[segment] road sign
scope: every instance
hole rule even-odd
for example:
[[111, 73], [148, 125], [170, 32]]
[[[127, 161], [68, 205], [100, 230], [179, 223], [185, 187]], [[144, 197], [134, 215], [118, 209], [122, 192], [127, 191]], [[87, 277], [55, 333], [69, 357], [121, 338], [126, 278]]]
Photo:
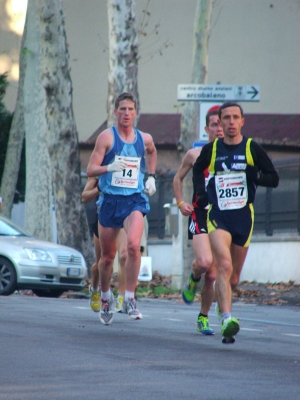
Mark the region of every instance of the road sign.
[[218, 101], [223, 102], [227, 101], [250, 102], [255, 102], [260, 101], [260, 85], [211, 85], [189, 84], [179, 84], [177, 88], [177, 100], [182, 101], [198, 101], [202, 102], [207, 101], [211, 102]]
[[194, 150], [196, 148], [202, 147], [208, 143], [207, 141], [195, 141], [197, 142], [193, 142], [193, 146]]

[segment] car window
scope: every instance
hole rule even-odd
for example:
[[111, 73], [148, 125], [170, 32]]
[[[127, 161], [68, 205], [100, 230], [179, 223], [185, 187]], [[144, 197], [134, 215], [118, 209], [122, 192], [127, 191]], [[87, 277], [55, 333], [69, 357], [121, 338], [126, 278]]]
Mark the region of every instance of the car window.
[[1, 219], [0, 220], [0, 236], [28, 236], [26, 232], [16, 226], [15, 224], [9, 223]]

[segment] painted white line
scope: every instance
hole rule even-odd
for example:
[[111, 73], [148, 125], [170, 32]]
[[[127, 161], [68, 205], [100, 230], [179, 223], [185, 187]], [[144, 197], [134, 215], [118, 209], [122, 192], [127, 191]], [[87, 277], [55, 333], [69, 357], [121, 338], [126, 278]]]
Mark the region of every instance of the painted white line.
[[241, 328], [241, 330], [248, 331], [254, 331], [261, 332], [262, 330], [261, 329], [257, 329], [245, 328]]
[[294, 337], [300, 337], [300, 334], [282, 334], [284, 335]]
[[175, 321], [180, 322], [184, 322], [184, 320], [178, 319], [168, 318], [164, 318], [161, 320]]
[[241, 317], [243, 318], [236, 318], [240, 321], [246, 321], [263, 323], [267, 325], [272, 325], [285, 326], [296, 327], [300, 327], [300, 324], [295, 324], [287, 323], [276, 321], [270, 321], [257, 319], [247, 318]]

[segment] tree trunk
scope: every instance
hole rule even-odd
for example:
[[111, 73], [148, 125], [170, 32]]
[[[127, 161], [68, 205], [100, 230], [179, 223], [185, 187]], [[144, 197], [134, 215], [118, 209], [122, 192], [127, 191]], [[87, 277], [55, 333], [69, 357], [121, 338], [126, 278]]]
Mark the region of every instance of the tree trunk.
[[137, 80], [138, 68], [138, 36], [135, 17], [136, 0], [108, 0], [108, 13], [109, 35], [109, 73], [108, 80], [109, 82], [107, 108], [108, 116], [108, 126], [114, 125], [114, 102], [117, 96], [123, 92], [131, 92], [137, 99], [137, 105], [139, 111], [139, 101]]
[[26, 140], [26, 191], [25, 214], [25, 228], [36, 237], [52, 242], [51, 205], [52, 192], [51, 167], [51, 163], [46, 140], [47, 124], [45, 112], [46, 106], [46, 97], [42, 85], [42, 66], [41, 39], [38, 10], [38, 0], [29, 0], [28, 5], [26, 19], [26, 57], [24, 77], [24, 120]]
[[[208, 60], [208, 45], [210, 30], [210, 25], [212, 9], [212, 0], [198, 0], [194, 24], [194, 46], [193, 53], [192, 76], [192, 83], [201, 84], [206, 84], [207, 80]], [[199, 118], [199, 102], [195, 101], [186, 102], [183, 112], [181, 122], [181, 135], [180, 142], [184, 152], [181, 157], [192, 147], [194, 141], [198, 140]], [[194, 258], [191, 241], [188, 238], [188, 219], [182, 216], [183, 220], [183, 261], [184, 265], [183, 278], [184, 285], [191, 271], [191, 264]], [[191, 172], [185, 179], [183, 183], [183, 197], [187, 202], [191, 202], [193, 190]]]
[[94, 258], [85, 209], [81, 199], [82, 188], [81, 184], [78, 136], [72, 105], [72, 85], [68, 63], [69, 55], [67, 45], [63, 10], [61, 0], [53, 2], [52, 0], [39, 0], [39, 10], [42, 56], [42, 82], [46, 99], [47, 142], [52, 168], [52, 177], [58, 235], [58, 242], [75, 248], [83, 253], [89, 265], [93, 264]]
[[19, 71], [20, 69], [17, 99], [11, 127], [9, 137], [1, 186], [0, 191], [3, 201], [2, 214], [8, 218], [11, 218], [11, 214], [13, 205], [13, 201], [18, 179], [19, 168], [20, 164], [22, 148], [24, 139], [24, 133], [25, 129], [24, 124], [24, 95], [23, 91], [24, 79], [24, 75], [26, 59], [26, 25], [25, 23], [20, 52]]

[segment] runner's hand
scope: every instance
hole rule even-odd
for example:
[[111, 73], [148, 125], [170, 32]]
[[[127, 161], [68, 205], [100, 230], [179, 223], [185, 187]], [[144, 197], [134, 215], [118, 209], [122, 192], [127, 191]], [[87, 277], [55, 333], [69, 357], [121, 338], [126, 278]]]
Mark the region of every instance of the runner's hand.
[[114, 160], [114, 162], [110, 164], [107, 165], [107, 172], [119, 172], [125, 169], [126, 168], [126, 164], [124, 160]]
[[151, 176], [147, 179], [147, 180], [145, 184], [145, 192], [148, 196], [152, 196], [156, 191], [155, 178]]
[[184, 202], [180, 207], [179, 209], [182, 215], [187, 216], [191, 215], [194, 211], [193, 205], [192, 207], [190, 204]]

